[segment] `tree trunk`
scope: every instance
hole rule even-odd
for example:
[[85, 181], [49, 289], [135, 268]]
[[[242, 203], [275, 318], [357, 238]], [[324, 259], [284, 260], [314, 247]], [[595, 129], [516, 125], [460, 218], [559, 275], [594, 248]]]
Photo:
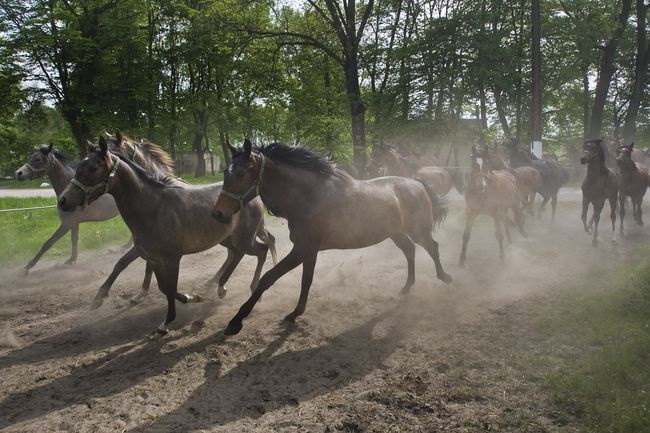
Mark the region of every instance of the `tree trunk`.
[[202, 145], [203, 139], [205, 135], [206, 115], [206, 110], [200, 110], [195, 112], [194, 116], [195, 118], [195, 129], [193, 143], [193, 148], [197, 157], [197, 164], [195, 172], [195, 177], [201, 177], [206, 175], [206, 167], [204, 155], [205, 148]]
[[224, 164], [220, 167], [220, 171], [225, 171], [226, 167], [230, 164], [231, 158], [231, 154], [226, 142], [226, 135], [223, 129], [219, 126], [219, 139], [222, 152], [224, 159]]
[[629, 144], [634, 142], [636, 134], [636, 122], [643, 94], [647, 84], [648, 69], [650, 60], [650, 49], [647, 42], [646, 20], [646, 16], [648, 9], [643, 0], [636, 0], [637, 26], [637, 51], [635, 63], [635, 76], [629, 105], [626, 113], [623, 130], [624, 144]]
[[619, 41], [624, 31], [631, 9], [632, 0], [623, 0], [622, 5], [622, 10], [617, 20], [617, 25], [612, 35], [604, 48], [600, 64], [599, 76], [596, 88], [593, 107], [591, 114], [589, 130], [589, 139], [595, 139], [601, 138], [602, 130], [604, 108], [609, 90], [611, 80], [615, 70], [615, 65], [614, 61]]
[[361, 176], [365, 178], [365, 169], [367, 161], [366, 151], [365, 122], [365, 111], [366, 109], [361, 97], [358, 73], [357, 59], [356, 55], [351, 59], [346, 56], [345, 67], [345, 72], [346, 90], [351, 116], [352, 130], [353, 152], [354, 163]]
[[588, 73], [588, 69], [586, 66], [583, 75], [583, 96], [582, 100], [583, 116], [583, 141], [588, 139], [589, 132], [590, 106], [591, 101], [590, 99], [589, 78]]
[[508, 122], [502, 102], [501, 97], [501, 92], [495, 89], [493, 92], [497, 114], [503, 130], [505, 137], [512, 137], [511, 131]]

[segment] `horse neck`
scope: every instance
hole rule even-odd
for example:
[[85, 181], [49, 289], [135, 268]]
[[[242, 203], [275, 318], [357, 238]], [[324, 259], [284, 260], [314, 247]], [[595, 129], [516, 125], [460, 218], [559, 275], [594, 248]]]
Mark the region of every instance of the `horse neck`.
[[52, 158], [52, 165], [47, 169], [46, 173], [51, 182], [57, 196], [59, 196], [67, 186], [70, 182], [74, 175], [72, 169], [68, 167], [64, 164], [57, 158], [54, 155]]
[[588, 162], [587, 167], [587, 178], [597, 178], [604, 174], [601, 169], [601, 163], [599, 159], [600, 158], [593, 158]]
[[133, 223], [139, 222], [143, 223], [147, 220], [142, 216], [157, 208], [158, 195], [154, 189], [144, 181], [125, 163], [122, 160], [115, 176], [110, 185], [109, 192], [114, 198], [121, 215], [127, 224], [131, 227]]
[[259, 185], [259, 194], [262, 200], [265, 204], [274, 214], [290, 220], [295, 213], [303, 213], [304, 207], [296, 207], [294, 203], [305, 203], [305, 198], [310, 197], [314, 201], [313, 199], [323, 187], [323, 183], [321, 179], [314, 179], [315, 174], [306, 172], [304, 170], [292, 168], [284, 165], [278, 165], [267, 159], [265, 170]]

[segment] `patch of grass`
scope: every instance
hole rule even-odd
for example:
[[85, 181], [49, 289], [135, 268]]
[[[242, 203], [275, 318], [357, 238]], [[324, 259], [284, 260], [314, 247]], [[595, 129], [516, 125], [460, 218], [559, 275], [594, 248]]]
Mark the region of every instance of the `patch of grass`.
[[[56, 208], [0, 213], [0, 263], [9, 265], [13, 265], [25, 263], [37, 253], [44, 242], [52, 235], [59, 225], [60, 221]], [[80, 224], [79, 245], [79, 254], [82, 255], [84, 250], [98, 250], [115, 244], [120, 245], [126, 243], [130, 236], [130, 231], [119, 216], [108, 221], [84, 223]], [[0, 209], [11, 209], [52, 205], [56, 203], [55, 198], [0, 198]], [[66, 261], [71, 251], [70, 233], [63, 236], [43, 257], [59, 257]]]
[[565, 318], [560, 324], [573, 340], [578, 340], [582, 355], [565, 368], [548, 376], [547, 383], [551, 390], [555, 401], [563, 411], [570, 413], [580, 422], [597, 432], [637, 433], [650, 432], [650, 265], [644, 265], [633, 271], [632, 277], [623, 288], [595, 297], [576, 302], [564, 312]]
[[49, 178], [39, 178], [30, 180], [20, 181], [13, 179], [0, 179], [0, 189], [17, 189], [36, 188], [40, 188], [40, 185], [44, 182], [51, 184]]
[[184, 174], [180, 177], [188, 183], [197, 185], [202, 184], [210, 184], [223, 181], [223, 172], [217, 172], [213, 175], [209, 174], [205, 176], [201, 177], [195, 177], [190, 174]]

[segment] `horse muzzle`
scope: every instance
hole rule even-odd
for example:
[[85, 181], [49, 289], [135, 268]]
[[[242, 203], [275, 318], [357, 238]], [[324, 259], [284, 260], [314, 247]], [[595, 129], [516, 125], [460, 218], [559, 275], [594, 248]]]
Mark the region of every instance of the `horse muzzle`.
[[583, 164], [583, 165], [588, 163], [589, 159], [588, 157], [584, 156], [580, 158], [580, 163]]
[[65, 195], [61, 195], [58, 200], [57, 204], [59, 209], [60, 209], [65, 212], [71, 212], [75, 210], [77, 206], [73, 201], [68, 199]]

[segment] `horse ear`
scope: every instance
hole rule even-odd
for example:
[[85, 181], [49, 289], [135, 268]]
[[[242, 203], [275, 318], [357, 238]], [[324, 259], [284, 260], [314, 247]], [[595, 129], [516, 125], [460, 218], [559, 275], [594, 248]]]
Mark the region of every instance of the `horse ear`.
[[118, 145], [123, 141], [123, 136], [122, 132], [118, 129], [117, 130], [116, 128], [115, 135]]
[[104, 137], [102, 135], [99, 139], [99, 146], [100, 151], [104, 154], [107, 154], [108, 152], [108, 143]]
[[230, 142], [227, 138], [226, 140], [226, 144], [232, 156], [234, 156], [237, 150]]
[[244, 142], [244, 149], [247, 156], [250, 156], [252, 149], [252, 143], [247, 137]]

